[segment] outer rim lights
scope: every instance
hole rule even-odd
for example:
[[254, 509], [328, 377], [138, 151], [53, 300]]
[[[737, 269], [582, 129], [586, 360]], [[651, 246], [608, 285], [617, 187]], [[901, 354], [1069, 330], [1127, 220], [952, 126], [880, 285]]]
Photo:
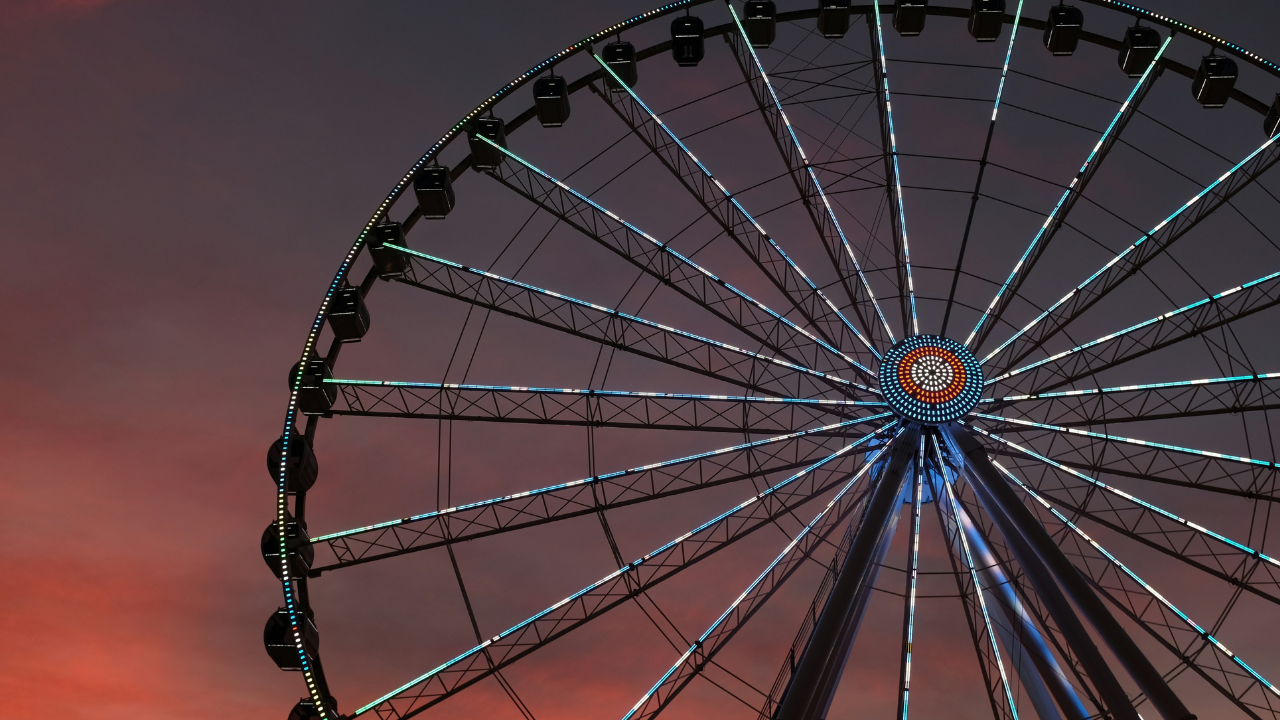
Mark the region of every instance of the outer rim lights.
[[980, 366], [971, 352], [962, 344], [949, 338], [927, 335], [916, 335], [904, 339], [895, 345], [885, 354], [879, 375], [885, 400], [896, 413], [907, 419], [927, 424], [939, 424], [962, 418], [978, 403], [983, 383]]

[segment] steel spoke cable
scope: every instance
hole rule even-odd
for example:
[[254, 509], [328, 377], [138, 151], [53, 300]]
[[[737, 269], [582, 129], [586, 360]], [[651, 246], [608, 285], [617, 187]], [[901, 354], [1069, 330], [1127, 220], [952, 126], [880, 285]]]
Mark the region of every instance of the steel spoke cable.
[[[794, 565], [787, 564], [795, 554], [809, 555], [815, 548], [802, 544], [833, 508], [837, 507], [846, 495], [892, 444], [892, 439], [880, 446], [817, 515], [812, 521], [805, 526], [764, 570], [697, 639], [624, 716], [621, 720], [638, 720], [655, 716], [674, 698], [693, 677], [701, 673], [702, 666], [720, 649], [772, 594], [775, 588], [794, 571]], [[881, 432], [896, 425], [895, 420], [882, 428]], [[780, 567], [782, 577], [773, 579]], [[829, 532], [835, 525], [830, 523], [825, 532]], [[746, 603], [747, 609], [739, 610]], [[766, 586], [772, 579], [773, 585]]]
[[[1088, 155], [1068, 187], [1063, 193], [998, 291], [966, 340], [964, 345], [969, 346], [982, 331], [989, 317], [1002, 311], [1007, 302], [1001, 302], [1005, 292], [1010, 289], [1016, 291], [1036, 260], [1043, 253], [1042, 238], [1046, 245], [1051, 239], [1062, 210], [1070, 211], [1072, 194], [1081, 195], [1085, 186], [1096, 170], [1095, 158], [1100, 162], [1105, 156], [1106, 149], [1118, 138], [1118, 133], [1127, 124], [1130, 108], [1136, 109], [1135, 99], [1140, 100], [1139, 92], [1150, 87], [1149, 80], [1154, 81], [1154, 72], [1173, 37], [1170, 33], [1161, 45], [1155, 56], [1144, 71], [1102, 135]], [[981, 360], [984, 365], [1000, 348]], [[1015, 336], [1000, 346], [1002, 348], [1019, 335]]]
[[[702, 173], [720, 192], [728, 203], [765, 239], [771, 247], [808, 286], [854, 336], [859, 340], [879, 359], [880, 355], [868, 339], [859, 331], [852, 324], [814, 283], [806, 273], [787, 255], [773, 238], [745, 208], [734, 194], [727, 189], [693, 153], [659, 116], [650, 109], [646, 103], [597, 55], [592, 55], [596, 60], [614, 79], [619, 87], [625, 88], [629, 96], [699, 169]], [[824, 343], [829, 348], [854, 365], [874, 377], [874, 373], [841, 352]]]
[[[1011, 34], [989, 123], [982, 153], [979, 163], [970, 205], [956, 261], [956, 271], [953, 275], [947, 302], [945, 307], [941, 329], [939, 334], [945, 337], [960, 275], [959, 271], [963, 264], [986, 168], [999, 109], [1009, 72], [1009, 68], [1023, 6], [1023, 0], [1019, 0], [1011, 27]], [[964, 343], [968, 348], [969, 340]]]
[[[814, 167], [820, 168], [834, 162], [856, 161], [858, 157], [851, 157], [840, 151], [838, 146], [832, 146], [828, 142], [802, 127], [794, 125], [791, 129], [819, 144], [813, 160], [809, 164]], [[803, 106], [812, 113], [836, 127], [842, 127], [838, 121], [819, 108], [812, 107], [811, 103], [817, 102], [824, 99], [806, 100], [792, 100], [801, 93], [787, 94], [784, 89], [779, 96], [781, 106]], [[881, 147], [851, 128], [846, 128], [847, 132], [845, 140], [850, 136], [855, 137], [870, 146], [881, 151], [874, 156], [878, 159], [883, 157], [884, 153]], [[821, 154], [823, 150], [829, 151], [833, 159], [824, 161], [818, 161], [816, 156]]]
[[[957, 537], [981, 613], [988, 644], [994, 656], [1008, 708], [1014, 720], [1018, 720], [1017, 706], [1008, 679], [985, 598], [985, 588], [979, 577], [977, 564], [974, 559], [967, 536], [961, 524], [961, 510], [953, 489], [954, 484], [951, 471], [943, 456], [936, 437], [930, 436], [948, 501], [947, 505], [956, 528], [955, 533]], [[934, 497], [940, 511], [944, 507], [940, 497]], [[939, 519], [942, 520], [943, 514], [939, 512]]]
[[[793, 126], [782, 107], [778, 96], [757, 54], [751, 45], [744, 27], [731, 3], [725, 3], [738, 30], [737, 41], [749, 56], [753, 66], [768, 93], [789, 137], [803, 164], [803, 170], [808, 177], [816, 193], [822, 201], [826, 216], [837, 233], [843, 249], [854, 267], [862, 287], [889, 339], [892, 344], [894, 336], [869, 284], [859, 262], [841, 228], [838, 221], [817, 177], [815, 169], [811, 166]], [[849, 298], [856, 302], [856, 297]]]
[[[540, 612], [524, 620], [357, 710], [352, 716], [358, 716], [385, 704], [417, 686], [423, 685], [450, 668], [476, 656], [504, 640], [517, 641], [521, 631], [532, 628], [540, 620], [574, 603], [595, 590], [637, 577], [636, 573], [651, 566], [659, 573], [665, 558], [676, 555], [684, 559], [675, 571], [668, 571], [667, 577], [705, 555], [698, 556], [698, 543], [708, 543], [703, 538], [712, 537], [731, 520], [750, 510], [764, 509], [773, 506], [764, 504], [776, 495], [785, 495], [786, 488], [812, 476], [820, 469], [834, 462], [884, 432], [896, 423], [891, 423], [845, 445], [835, 452], [711, 519], [673, 539]], [[406, 717], [406, 714], [392, 708], [397, 717]], [[738, 537], [750, 529], [737, 529]], [[408, 711], [414, 713], [426, 708], [422, 706]], [[726, 540], [717, 540], [722, 548]], [[494, 668], [508, 663], [500, 661]], [[811, 499], [812, 495], [798, 501]], [[489, 672], [481, 672], [481, 678]]]
[[1081, 529], [1046, 500], [997, 462], [993, 461], [994, 465], [1014, 483], [1076, 534], [1082, 538], [1112, 564], [1139, 585], [1153, 598], [1183, 621], [1188, 627], [1275, 696], [1280, 699], [1280, 690], [1240, 657], [1230, 650], [1216, 637], [1193, 620], [1153, 587]]

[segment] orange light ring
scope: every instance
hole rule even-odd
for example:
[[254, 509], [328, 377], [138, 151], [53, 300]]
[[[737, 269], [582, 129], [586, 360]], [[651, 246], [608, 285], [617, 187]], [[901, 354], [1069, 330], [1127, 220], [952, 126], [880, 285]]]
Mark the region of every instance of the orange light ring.
[[[935, 405], [951, 401], [960, 395], [965, 386], [967, 375], [962, 362], [952, 353], [937, 347], [925, 346], [912, 349], [904, 356], [897, 369], [897, 378], [900, 385], [907, 394], [918, 401]], [[911, 375], [912, 368], [926, 357], [934, 357], [944, 362], [952, 372], [952, 379], [945, 388], [939, 391], [929, 390], [919, 385]]]

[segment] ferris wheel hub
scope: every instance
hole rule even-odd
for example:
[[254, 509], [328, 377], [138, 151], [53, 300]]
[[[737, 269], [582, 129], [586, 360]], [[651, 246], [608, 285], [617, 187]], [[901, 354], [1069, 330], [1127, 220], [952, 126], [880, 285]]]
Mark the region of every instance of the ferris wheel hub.
[[916, 335], [905, 338], [891, 347], [882, 360], [879, 376], [884, 397], [890, 408], [903, 418], [925, 424], [936, 425], [959, 419], [972, 410], [980, 398], [983, 381], [980, 365], [974, 355], [963, 344], [948, 338], [930, 335]]

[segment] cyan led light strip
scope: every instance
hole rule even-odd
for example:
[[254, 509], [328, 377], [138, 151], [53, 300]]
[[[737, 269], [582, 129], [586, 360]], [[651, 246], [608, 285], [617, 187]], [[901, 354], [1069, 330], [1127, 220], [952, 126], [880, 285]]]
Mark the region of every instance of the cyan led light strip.
[[965, 562], [970, 574], [977, 599], [982, 612], [984, 627], [1000, 673], [1003, 690], [1014, 720], [1018, 720], [1017, 707], [1012, 694], [984, 596], [984, 588], [979, 578], [978, 572], [961, 519], [961, 509], [953, 491], [953, 480], [950, 468], [945, 461], [935, 435], [931, 435], [935, 454], [944, 479], [945, 489], [964, 555]]
[[1266, 467], [1277, 467], [1274, 462], [1183, 447], [1162, 443], [1101, 433], [1080, 429], [1052, 425], [1015, 418], [1009, 418], [974, 412], [972, 416], [995, 422], [1018, 425], [1078, 436], [1089, 437], [1127, 444], [1154, 448], [1176, 452]]
[[[899, 231], [902, 239], [903, 255], [911, 315], [912, 329], [913, 334], [919, 334], [919, 328], [907, 232], [898, 152], [896, 148], [896, 137], [893, 120], [882, 28], [879, 0], [873, 0], [873, 13], [876, 25], [877, 49], [883, 86], [886, 114], [888, 124], [895, 196], [898, 212]], [[1019, 0], [1019, 14], [1021, 9], [1021, 0]], [[1016, 22], [1014, 30], [1016, 36]], [[1006, 58], [1006, 72], [1008, 63]], [[1001, 85], [1003, 88], [1003, 75]]]
[[[1275, 272], [1244, 284], [1224, 291], [1147, 320], [1120, 331], [1099, 338], [1084, 344], [1056, 354], [986, 381], [986, 385], [1023, 373], [1035, 368], [1101, 344], [1172, 317], [1182, 314], [1199, 307], [1276, 278], [1280, 276], [1280, 272]], [[1064, 302], [1077, 291], [1086, 285], [1135, 247], [1139, 243], [1135, 243], [1105, 267], [1066, 296], [1024, 329], [1028, 329], [1054, 309]]]
[[771, 310], [761, 302], [734, 287], [707, 269], [676, 251], [670, 246], [624, 220], [606, 209], [602, 205], [554, 178], [520, 156], [482, 135], [476, 135], [482, 140], [487, 142], [505, 155], [542, 177], [548, 182], [589, 205], [649, 242], [656, 247], [697, 272], [755, 307], [772, 318], [801, 334], [822, 348], [873, 377], [877, 376], [858, 361], [840, 351], [812, 333]]
[[970, 424], [968, 427], [988, 437], [1044, 463], [1080, 479], [1105, 491], [1160, 515], [1176, 523], [1212, 538], [1237, 550], [1253, 556], [1274, 566], [1280, 567], [1280, 561], [1256, 550], [1163, 509], [1122, 490], [1055, 461], [1034, 451]]
[[323, 379], [324, 384], [440, 390], [460, 390], [464, 391], [570, 395], [688, 400], [723, 401], [770, 404], [793, 404], [822, 406], [883, 407], [886, 403], [877, 401], [861, 401], [815, 398], [811, 399], [763, 396], [735, 396], [592, 389], [546, 388], [519, 386], [501, 386], [470, 384], [395, 381], [338, 379]]
[[1012, 52], [1018, 29], [1023, 5], [1023, 0], [1019, 0], [1011, 30], [1011, 35], [1008, 47], [992, 115], [991, 122], [995, 122], [1003, 91], [1006, 80]]
[[634, 706], [623, 716], [622, 720], [631, 720], [652, 696], [657, 693], [703, 646], [706, 641], [765, 580], [776, 567], [781, 564], [793, 553], [800, 543], [817, 525], [822, 519], [848, 492], [891, 446], [895, 437], [870, 454], [864, 464], [807, 526], [806, 525], [773, 561], [764, 570], [678, 659], [650, 690], [646, 692]]
[[1259, 374], [1156, 383], [1140, 384], [1097, 389], [1085, 389], [1011, 396], [982, 399], [982, 403], [1001, 402], [1012, 402], [1088, 395], [1143, 391], [1149, 390], [1240, 382], [1249, 382], [1280, 378], [1280, 373]]
[[729, 518], [750, 507], [823, 466], [841, 457], [890, 427], [895, 423], [890, 424], [847, 445], [831, 455], [809, 466], [792, 476], [768, 488], [726, 512], [704, 523], [624, 566], [529, 618], [519, 623], [359, 709], [353, 715], [358, 716], [464, 660], [483, 651], [494, 643], [518, 631], [593, 590], [627, 573], [631, 573], [651, 559], [683, 543], [692, 537], [722, 523]]
[[791, 259], [755, 219], [706, 167], [660, 118], [655, 112], [650, 109], [628, 84], [624, 82], [600, 56], [593, 54], [594, 58], [609, 75], [613, 77], [618, 87], [624, 88], [629, 95], [654, 121], [663, 131], [718, 189], [733, 206], [778, 253], [784, 260], [805, 282], [809, 287], [840, 320], [844, 326], [858, 338], [876, 358], [880, 359], [881, 355], [866, 337], [862, 335], [804, 272]]
[[718, 347], [733, 353], [751, 357], [772, 364], [788, 368], [801, 373], [823, 378], [850, 387], [855, 387], [870, 393], [876, 392], [867, 386], [847, 380], [836, 375], [807, 368], [781, 359], [768, 356], [704, 337], [602, 306], [491, 273], [406, 248], [387, 243], [382, 246], [428, 261], [450, 267], [463, 272], [488, 278], [498, 282], [515, 286], [531, 292], [551, 297], [582, 307], [588, 307], [597, 311]]
[[908, 720], [914, 634], [919, 566], [919, 552], [921, 521], [921, 506], [923, 494], [925, 447], [925, 437], [923, 433], [919, 438], [916, 463], [916, 475], [913, 492], [911, 540], [905, 647], [902, 663], [901, 705], [902, 709], [900, 720]]
[[1219, 640], [1191, 619], [1154, 588], [1139, 577], [1135, 572], [1125, 565], [1043, 498], [997, 462], [993, 460], [993, 464], [1034, 499], [1051, 512], [1054, 516], [1087, 542], [1117, 568], [1121, 570], [1164, 606], [1175, 614], [1194, 631], [1235, 663], [1259, 683], [1275, 695], [1280, 696], [1280, 689], [1271, 683], [1229, 649]]
[[[1164, 40], [1155, 57], [1147, 67], [1078, 171], [1014, 267], [1009, 276], [997, 292], [966, 340], [964, 345], [969, 346], [991, 315], [1004, 293], [1012, 283], [1032, 252], [1057, 217], [1059, 212], [1091, 166], [1094, 159], [1119, 122], [1163, 55], [1172, 38], [1171, 34]], [[1029, 325], [1011, 338], [982, 360], [983, 365], [993, 356], [1028, 329]]]
[[814, 171], [772, 85], [755, 50], [752, 46], [737, 14], [731, 3], [725, 3], [739, 31], [739, 38], [751, 56], [756, 68], [772, 99], [776, 110], [783, 121], [804, 165], [810, 179], [822, 200], [827, 216], [839, 235], [845, 251], [853, 264], [865, 291], [866, 291], [891, 342], [896, 342], [894, 335], [877, 301], [859, 262], [841, 228], [836, 218], [830, 203], [818, 180]]
[[882, 413], [876, 415], [786, 434], [697, 454], [651, 464], [627, 470], [613, 472], [513, 494], [365, 526], [318, 536], [311, 539], [313, 544], [362, 533], [406, 524], [436, 517], [454, 514], [462, 511], [499, 504], [526, 497], [541, 495], [568, 488], [642, 473], [657, 469], [786, 441], [801, 437], [891, 418], [893, 413]]

